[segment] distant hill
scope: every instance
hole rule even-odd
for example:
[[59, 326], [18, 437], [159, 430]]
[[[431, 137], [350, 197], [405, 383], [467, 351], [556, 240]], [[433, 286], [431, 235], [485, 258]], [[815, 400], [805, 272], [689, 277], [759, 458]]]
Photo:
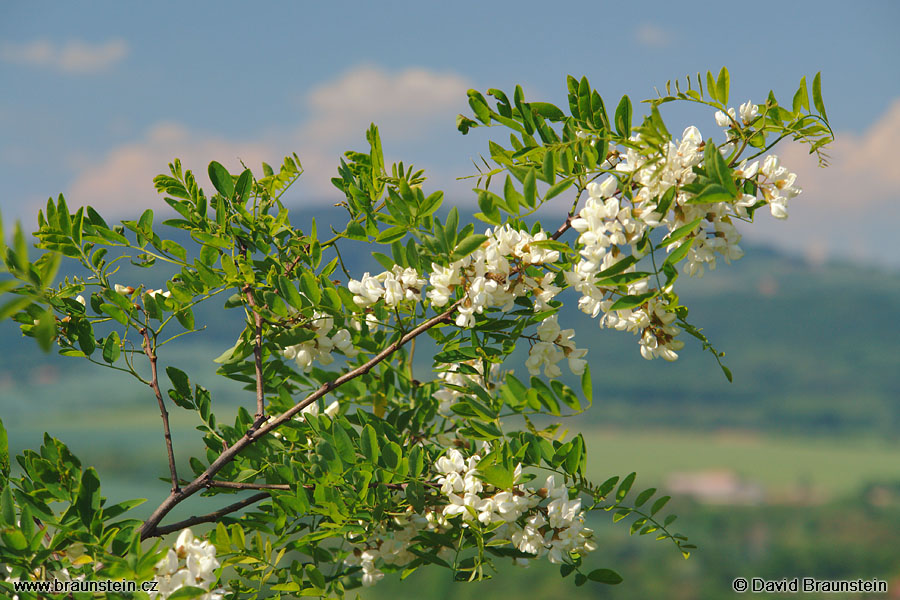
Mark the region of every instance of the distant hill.
[[[691, 309], [691, 318], [726, 355], [725, 361], [734, 373], [734, 383], [729, 385], [712, 358], [685, 334], [687, 346], [676, 364], [641, 359], [634, 335], [600, 329], [594, 321], [576, 311], [568, 314], [563, 324], [576, 328], [579, 347], [587, 347], [593, 375], [596, 407], [585, 418], [592, 423], [631, 425], [662, 425], [701, 429], [742, 428], [825, 434], [860, 433], [896, 436], [900, 428], [900, 377], [897, 349], [900, 338], [900, 275], [834, 263], [817, 267], [762, 247], [748, 247], [746, 257], [729, 266], [724, 264], [700, 280], [683, 281], [682, 299]], [[146, 389], [123, 376], [78, 360], [42, 354], [30, 340], [23, 340], [12, 323], [0, 323], [0, 416], [24, 418], [38, 406], [119, 406], [146, 401]], [[214, 376], [211, 359], [232, 344], [241, 326], [240, 311], [230, 311], [232, 319], [223, 321], [216, 309], [222, 302], [216, 299], [208, 311], [198, 311], [197, 322], [210, 326], [205, 332], [183, 338], [162, 353], [162, 361], [176, 362], [186, 370], [197, 369], [196, 379], [213, 390], [218, 402], [236, 403], [244, 393], [232, 384]], [[292, 212], [294, 224], [307, 223], [315, 215], [321, 232], [340, 217], [333, 209]], [[351, 272], [381, 269], [363, 252], [345, 255]], [[121, 272], [121, 281], [139, 281], [148, 274], [131, 267]], [[524, 353], [513, 367], [524, 376]], [[161, 277], [146, 284], [160, 285]]]

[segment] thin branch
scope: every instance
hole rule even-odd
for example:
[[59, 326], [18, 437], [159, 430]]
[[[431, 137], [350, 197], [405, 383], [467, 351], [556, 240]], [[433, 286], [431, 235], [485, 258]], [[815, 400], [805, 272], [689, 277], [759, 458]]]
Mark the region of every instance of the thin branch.
[[168, 413], [158, 384], [157, 363], [157, 358], [146, 327], [139, 330], [144, 337], [143, 345], [143, 349], [150, 362], [151, 370], [151, 380], [149, 384], [155, 394], [163, 423], [164, 435], [172, 484], [172, 494], [176, 494], [181, 491], [179, 486], [175, 461], [173, 445], [169, 424]]
[[245, 448], [292, 418], [306, 407], [345, 383], [363, 375], [392, 355], [405, 344], [438, 324], [450, 321], [452, 315], [461, 301], [457, 301], [442, 313], [424, 322], [403, 336], [362, 365], [331, 381], [323, 383], [320, 387], [290, 409], [269, 421], [258, 418], [243, 436], [219, 455], [202, 474], [180, 490], [175, 490], [162, 502], [141, 527], [141, 540], [160, 535], [159, 523], [174, 507], [187, 498], [211, 485], [212, 477], [229, 463]]
[[222, 508], [206, 515], [196, 516], [165, 526], [156, 528], [154, 532], [156, 536], [161, 536], [178, 531], [197, 524], [212, 522], [216, 522], [222, 517], [262, 500], [269, 498], [269, 493], [263, 492], [249, 497]]
[[285, 267], [284, 274], [289, 277], [294, 268], [299, 262], [304, 255], [302, 253], [298, 253], [296, 257], [292, 261], [290, 264]]
[[[212, 487], [241, 490], [263, 490], [292, 491], [292, 486], [289, 484], [264, 484], [237, 482], [233, 482], [221, 480], [210, 480], [208, 487]], [[369, 482], [368, 487], [373, 488], [382, 486], [388, 489], [399, 490], [406, 490], [407, 483], [397, 483]], [[436, 483], [425, 481], [422, 485], [433, 488], [440, 488]], [[311, 484], [303, 484], [303, 488], [312, 490], [316, 487]]]
[[571, 228], [571, 223], [573, 216], [571, 213], [566, 219], [564, 223], [550, 236], [550, 239], [556, 240], [564, 234], [567, 230]]
[[256, 402], [257, 408], [255, 416], [258, 421], [265, 416], [264, 395], [262, 367], [262, 321], [261, 316], [257, 311], [257, 307], [252, 292], [251, 286], [247, 285], [242, 289], [252, 310], [255, 327], [254, 354], [255, 360], [256, 394]]
[[213, 480], [208, 483], [212, 487], [245, 490], [271, 490], [290, 491], [292, 487], [288, 484], [260, 484], [252, 483], [234, 482], [219, 480]]

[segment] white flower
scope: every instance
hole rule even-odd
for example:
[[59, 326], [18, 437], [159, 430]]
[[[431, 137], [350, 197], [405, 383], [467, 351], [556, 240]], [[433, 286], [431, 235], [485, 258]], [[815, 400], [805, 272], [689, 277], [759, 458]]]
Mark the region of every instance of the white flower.
[[745, 125], [748, 124], [756, 118], [759, 114], [758, 107], [749, 100], [745, 103], [741, 104], [739, 111], [741, 120]]
[[332, 418], [336, 416], [339, 411], [339, 401], [335, 400], [326, 407], [324, 411], [324, 414]]
[[86, 302], [84, 297], [81, 295], [79, 295], [74, 299], [78, 302], [83, 306], [86, 306]]
[[376, 277], [372, 277], [367, 271], [360, 281], [354, 280], [348, 281], [348, 289], [355, 294], [353, 299], [355, 303], [362, 307], [370, 306], [379, 300], [384, 294], [384, 290]]

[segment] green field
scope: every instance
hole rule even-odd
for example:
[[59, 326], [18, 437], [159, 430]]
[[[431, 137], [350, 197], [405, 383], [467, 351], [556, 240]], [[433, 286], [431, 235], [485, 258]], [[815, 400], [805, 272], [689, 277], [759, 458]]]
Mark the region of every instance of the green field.
[[831, 499], [855, 493], [869, 482], [900, 481], [900, 443], [874, 439], [846, 438], [833, 439], [775, 436], [738, 432], [724, 433], [699, 433], [672, 431], [633, 431], [592, 429], [585, 433], [587, 447], [590, 451], [589, 468], [591, 477], [598, 479], [611, 475], [605, 463], [638, 472], [638, 484], [657, 485], [671, 472], [726, 469], [775, 493], [789, 491], [799, 485], [809, 486], [819, 499]]

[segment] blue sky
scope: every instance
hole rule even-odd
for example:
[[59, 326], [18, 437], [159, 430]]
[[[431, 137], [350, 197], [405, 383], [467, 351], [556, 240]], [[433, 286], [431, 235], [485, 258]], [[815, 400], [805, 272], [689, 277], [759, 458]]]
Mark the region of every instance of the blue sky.
[[[344, 149], [364, 147], [363, 130], [371, 120], [380, 125], [388, 157], [424, 166], [453, 202], [469, 202], [468, 185], [455, 179], [472, 173], [471, 160], [485, 151], [485, 136], [460, 136], [454, 129], [455, 114], [466, 110], [465, 89], [524, 85], [527, 97], [565, 104], [565, 75], [586, 75], [612, 105], [626, 92], [635, 100], [648, 97], [668, 79], [727, 65], [732, 75], [732, 102], [763, 101], [770, 88], [788, 103], [800, 77], [822, 71], [825, 100], [837, 137], [831, 170], [821, 171], [794, 147], [781, 152], [804, 188], [785, 224], [767, 219], [744, 231], [748, 239], [765, 242], [817, 259], [827, 256], [900, 268], [900, 246], [894, 224], [900, 216], [900, 155], [895, 140], [900, 139], [899, 4], [891, 1], [861, 3], [849, 11], [845, 2], [809, 2], [502, 2], [258, 3], [219, 2], [87, 3], [4, 2], [0, 8], [0, 208], [6, 220], [18, 218], [31, 225], [38, 205], [62, 191], [71, 205], [92, 204], [108, 214], [126, 215], [146, 205], [161, 206], [149, 182], [176, 155], [200, 173], [213, 158], [236, 168], [239, 157], [257, 169], [261, 160], [276, 164], [283, 155], [296, 150], [308, 169], [292, 203], [326, 203], [334, 197], [327, 184]], [[683, 126], [693, 117], [705, 136], [717, 134], [711, 115], [674, 112], [671, 117]]]

